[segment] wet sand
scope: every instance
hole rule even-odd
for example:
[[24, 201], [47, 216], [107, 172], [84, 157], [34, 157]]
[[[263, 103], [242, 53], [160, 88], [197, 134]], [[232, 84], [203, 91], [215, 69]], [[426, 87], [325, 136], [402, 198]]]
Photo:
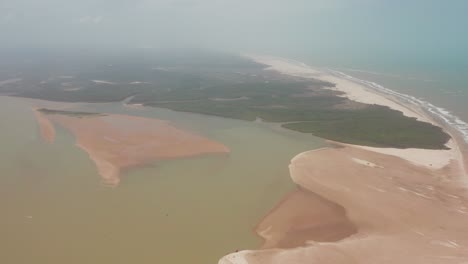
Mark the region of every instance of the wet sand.
[[276, 248], [293, 248], [307, 245], [308, 241], [331, 242], [338, 241], [351, 235], [358, 231], [355, 226], [347, 217], [343, 207], [305, 189], [300, 188], [291, 193], [275, 208], [267, 215], [257, 227], [256, 231], [264, 240], [264, 244], [261, 249]]
[[162, 120], [153, 119], [124, 115], [71, 116], [58, 114], [43, 114], [36, 110], [34, 112], [39, 123], [42, 137], [48, 142], [53, 142], [55, 131], [52, 122], [57, 123], [73, 133], [76, 139], [76, 145], [86, 151], [95, 164], [105, 184], [115, 186], [119, 184], [121, 172], [131, 168], [148, 164], [156, 161], [191, 157], [209, 154], [229, 154], [229, 149], [222, 144], [179, 129]]
[[[463, 263], [468, 261], [468, 201], [467, 192], [462, 183], [463, 177], [455, 160], [442, 169], [433, 169], [416, 165], [398, 157], [374, 152], [351, 146], [342, 145], [336, 147], [307, 152], [298, 155], [291, 162], [290, 171], [293, 181], [300, 186], [343, 208], [348, 219], [356, 226], [357, 232], [341, 240], [322, 242], [314, 237], [317, 233], [310, 235], [310, 245], [286, 249], [277, 248], [235, 253], [224, 257], [219, 263], [379, 263]], [[268, 242], [271, 238], [263, 236]], [[340, 218], [334, 216], [335, 221]]]
[[56, 134], [54, 126], [50, 120], [42, 113], [35, 108], [33, 108], [33, 112], [35, 117], [38, 124], [41, 137], [44, 141], [49, 143], [53, 143], [55, 139], [55, 134]]

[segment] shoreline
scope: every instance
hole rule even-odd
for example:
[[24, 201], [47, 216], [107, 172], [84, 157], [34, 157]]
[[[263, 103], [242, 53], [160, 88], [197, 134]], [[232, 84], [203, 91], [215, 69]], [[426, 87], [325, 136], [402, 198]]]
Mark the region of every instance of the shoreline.
[[[468, 145], [466, 141], [465, 134], [457, 128], [450, 126], [448, 122], [442, 123], [439, 116], [431, 116], [421, 105], [415, 103], [416, 98], [398, 93], [383, 87], [377, 90], [367, 86], [366, 83], [371, 83], [364, 80], [360, 80], [340, 72], [334, 71], [335, 75], [315, 69], [301, 62], [292, 60], [268, 56], [245, 55], [243, 56], [265, 66], [269, 66], [264, 70], [269, 70], [276, 71], [283, 74], [299, 77], [316, 79], [336, 84], [334, 88], [325, 88], [345, 93], [342, 96], [354, 101], [369, 104], [374, 104], [388, 107], [394, 110], [402, 112], [403, 115], [415, 118], [418, 120], [429, 123], [442, 128], [452, 139], [446, 144], [450, 149], [450, 151], [436, 150], [412, 149], [417, 151], [419, 155], [433, 155], [437, 151], [441, 158], [441, 162], [436, 162], [447, 165], [451, 159], [455, 159], [465, 166], [460, 166], [461, 172], [465, 178], [468, 178], [468, 174], [466, 170], [467, 159], [468, 153], [466, 149]], [[391, 154], [412, 162], [416, 161], [414, 155], [408, 155], [410, 151], [403, 149], [391, 149]], [[360, 146], [382, 153], [388, 153], [389, 148], [373, 148], [365, 146]], [[428, 164], [435, 163], [433, 159], [418, 159], [420, 163]], [[409, 101], [403, 101], [402, 98], [413, 98], [413, 104]], [[346, 77], [336, 76], [338, 73]], [[383, 90], [390, 91], [383, 94]], [[380, 85], [372, 83], [375, 87]], [[438, 108], [427, 102], [427, 103], [435, 108]]]
[[[450, 263], [467, 259], [468, 255], [460, 251], [468, 241], [457, 240], [457, 229], [448, 227], [446, 232], [433, 231], [433, 225], [440, 225], [455, 217], [451, 222], [463, 223], [467, 220], [468, 210], [468, 199], [465, 194], [467, 183], [467, 135], [444, 119], [410, 100], [403, 101], [396, 91], [393, 95], [352, 81], [347, 78], [340, 78], [311, 68], [300, 62], [271, 57], [245, 56], [255, 62], [269, 66], [266, 70], [273, 70], [283, 74], [326, 81], [337, 84], [332, 90], [343, 92], [344, 97], [361, 103], [382, 105], [401, 112], [406, 116], [441, 127], [451, 138], [447, 144], [449, 150], [403, 149], [379, 148], [346, 144], [330, 141], [330, 147], [300, 153], [293, 158], [289, 167], [291, 180], [298, 185], [298, 189], [305, 189], [344, 208], [346, 215], [358, 229], [357, 233], [337, 241], [325, 243], [312, 240], [302, 246], [288, 249], [282, 248], [247, 250], [229, 254], [220, 259], [219, 264], [238, 264], [296, 262], [318, 261], [318, 263], [347, 263], [352, 260], [359, 263], [422, 263], [420, 255], [433, 252], [440, 258], [460, 252]], [[277, 220], [263, 230], [256, 230], [259, 237], [264, 238], [264, 244], [273, 243], [266, 234], [275, 225], [285, 225], [284, 220]], [[363, 246], [368, 241], [381, 240], [382, 247], [391, 248], [404, 254], [392, 257], [388, 249], [378, 255], [373, 255], [380, 250], [375, 243]], [[379, 198], [386, 202], [384, 208], [373, 208], [369, 200], [378, 205]], [[342, 159], [341, 166], [326, 164], [335, 159]], [[402, 169], [415, 176], [409, 178], [400, 176]], [[424, 219], [426, 227], [419, 221], [420, 215], [433, 215]], [[276, 212], [274, 207], [259, 225]], [[410, 212], [407, 207], [417, 205], [412, 210], [418, 212], [407, 216]], [[276, 206], [288, 203], [289, 195]], [[414, 251], [410, 254], [406, 253], [411, 246]], [[387, 210], [394, 210], [396, 214], [389, 214]], [[368, 181], [362, 180], [364, 174]], [[406, 195], [407, 200], [400, 197]], [[428, 242], [432, 246], [425, 246]], [[444, 261], [435, 263], [449, 263]]]
[[[468, 127], [468, 124], [457, 117], [450, 114], [450, 112], [442, 108], [435, 106], [429, 102], [423, 101], [413, 96], [404, 94], [391, 90], [373, 82], [359, 79], [338, 71], [329, 69], [325, 70], [315, 69], [303, 63], [283, 58], [269, 56], [243, 55], [244, 57], [260, 64], [268, 66], [265, 70], [272, 70], [287, 75], [309, 79], [316, 79], [332, 83], [337, 86], [330, 88], [325, 87], [324, 89], [328, 89], [343, 92], [342, 96], [354, 101], [366, 104], [375, 104], [385, 106], [401, 112], [406, 116], [415, 118], [422, 121], [430, 123], [443, 128], [450, 127], [463, 137], [467, 145], [468, 143], [468, 131], [462, 131], [465, 127], [460, 128], [450, 122], [449, 117], [454, 119], [457, 124]], [[438, 109], [439, 113], [434, 113], [434, 109]], [[441, 117], [441, 113], [448, 115]]]
[[46, 117], [45, 117], [43, 113], [39, 112], [38, 108], [32, 108], [32, 110], [38, 124], [41, 137], [45, 142], [49, 143], [53, 143], [55, 140], [56, 133], [55, 128], [52, 122]]
[[[460, 260], [468, 260], [468, 251], [462, 249], [468, 248], [468, 239], [458, 235], [468, 229], [465, 223], [468, 219], [468, 199], [465, 188], [460, 188], [461, 178], [452, 176], [458, 171], [457, 164], [452, 163], [442, 169], [437, 170], [410, 163], [396, 156], [387, 155], [344, 144], [334, 143], [336, 147], [332, 146], [300, 153], [293, 158], [289, 166], [292, 181], [298, 185], [298, 189], [304, 189], [343, 208], [348, 221], [355, 226], [357, 231], [330, 241], [319, 241], [315, 239], [321, 232], [309, 234], [308, 239], [295, 247], [276, 246], [232, 253], [220, 259], [219, 264], [302, 263], [309, 262], [341, 264], [356, 263], [427, 263], [426, 255], [431, 254], [441, 259], [445, 256], [457, 256], [452, 262], [436, 261], [428, 263], [456, 263]], [[265, 218], [259, 225], [264, 227], [259, 236], [265, 239], [264, 245], [276, 245], [278, 232], [274, 232], [286, 226], [286, 231], [294, 231], [298, 216], [306, 215], [306, 223], [316, 220], [303, 212], [295, 210], [298, 205], [287, 195]], [[340, 221], [340, 216], [334, 215], [331, 219], [315, 203], [308, 203], [304, 210], [313, 210], [328, 222]], [[287, 217], [277, 215], [277, 208], [286, 203], [293, 203], [292, 209], [286, 208]]]

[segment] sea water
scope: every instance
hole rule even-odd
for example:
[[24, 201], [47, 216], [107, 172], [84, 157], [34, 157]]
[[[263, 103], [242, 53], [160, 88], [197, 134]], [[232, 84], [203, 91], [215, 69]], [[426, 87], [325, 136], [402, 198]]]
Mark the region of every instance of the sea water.
[[398, 56], [391, 58], [385, 55], [359, 58], [353, 55], [345, 57], [309, 55], [292, 56], [296, 59], [305, 62], [309, 65], [332, 73], [337, 76], [357, 82], [375, 90], [398, 97], [402, 100], [419, 106], [446, 124], [454, 128], [462, 135], [468, 144], [468, 60], [462, 57], [456, 58], [440, 58], [440, 56], [428, 56], [424, 58], [407, 56], [403, 58]]

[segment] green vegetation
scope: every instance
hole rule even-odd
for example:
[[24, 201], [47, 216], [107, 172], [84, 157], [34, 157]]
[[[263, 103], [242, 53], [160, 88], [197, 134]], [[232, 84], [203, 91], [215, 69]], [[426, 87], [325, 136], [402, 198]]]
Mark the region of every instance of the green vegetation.
[[[168, 108], [173, 110], [215, 115], [246, 120], [254, 120], [258, 117], [266, 121], [275, 122], [297, 121], [308, 120], [311, 116], [322, 115], [325, 109], [333, 109], [333, 106], [343, 101], [344, 99], [331, 94], [318, 96], [300, 97], [300, 94], [313, 87], [311, 83], [303, 82], [282, 82], [260, 83], [245, 83], [222, 86], [212, 87], [204, 89], [177, 90], [161, 94], [157, 94], [153, 97], [146, 96], [142, 101], [138, 95], [131, 101], [142, 103], [151, 106]], [[240, 100], [230, 100], [228, 99], [244, 98]], [[322, 89], [317, 86], [314, 89]]]
[[445, 143], [451, 138], [442, 129], [431, 124], [417, 121], [414, 119], [403, 116], [398, 112], [381, 107], [373, 106], [369, 109], [358, 111], [349, 111], [349, 113], [344, 115], [336, 115], [332, 118], [328, 119], [318, 119], [305, 122], [298, 122], [283, 124], [283, 127], [301, 132], [310, 133], [320, 137], [341, 142], [353, 144], [380, 147], [409, 148], [446, 149]]
[[[405, 116], [400, 112], [381, 106], [367, 106], [350, 102], [346, 99], [329, 93], [315, 96], [294, 97], [290, 95], [307, 88], [304, 83], [280, 84], [239, 84], [228, 89], [221, 87], [217, 87], [216, 91], [209, 90], [205, 92], [179, 91], [180, 95], [171, 94], [166, 96], [162, 96], [165, 100], [169, 98], [175, 101], [150, 101], [144, 105], [167, 108], [178, 111], [193, 112], [203, 114], [246, 120], [253, 120], [260, 118], [265, 121], [285, 123], [283, 127], [300, 132], [311, 133], [320, 137], [346, 143], [380, 147], [443, 149], [450, 137], [440, 128], [428, 123], [421, 122]], [[237, 98], [244, 96], [248, 98], [244, 100], [218, 101], [206, 98], [213, 93], [224, 98]], [[337, 107], [345, 103], [356, 106], [348, 108]], [[176, 102], [177, 97], [184, 99]], [[187, 98], [195, 98], [188, 101]]]
[[[175, 57], [162, 56], [159, 60], [139, 59], [137, 63], [126, 58], [124, 63], [117, 61], [110, 64], [89, 65], [72, 67], [75, 72], [63, 72], [62, 75], [75, 76], [67, 79], [49, 78], [17, 94], [19, 96], [38, 98], [48, 100], [78, 102], [104, 102], [121, 101], [128, 98], [125, 102], [182, 111], [251, 121], [259, 118], [268, 122], [281, 123], [283, 127], [329, 139], [347, 143], [381, 147], [443, 149], [449, 137], [441, 128], [406, 117], [401, 113], [382, 106], [374, 106], [357, 103], [342, 97], [336, 92], [324, 88], [334, 85], [320, 81], [286, 76], [263, 70], [263, 66], [237, 57], [214, 56], [203, 59], [203, 56]], [[98, 113], [85, 113], [43, 109], [48, 114], [64, 114], [78, 116], [96, 115]]]

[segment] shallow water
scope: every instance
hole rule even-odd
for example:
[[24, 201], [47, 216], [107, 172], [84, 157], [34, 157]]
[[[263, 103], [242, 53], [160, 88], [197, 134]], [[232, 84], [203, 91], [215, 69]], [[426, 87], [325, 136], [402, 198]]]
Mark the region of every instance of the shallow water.
[[125, 107], [120, 103], [104, 104], [84, 104], [78, 109], [83, 110], [137, 115], [169, 120], [177, 127], [189, 130], [225, 144], [232, 150], [230, 156], [206, 157], [160, 162], [126, 172], [117, 188], [104, 187], [94, 165], [85, 152], [75, 146], [73, 136], [63, 129], [57, 129], [56, 144], [47, 144], [41, 140], [29, 101], [17, 98], [0, 97], [0, 116], [2, 123], [0, 157], [0, 207], [3, 212], [0, 222], [0, 263], [216, 263], [221, 256], [239, 249], [256, 248], [262, 243], [253, 232], [253, 228], [284, 195], [294, 188], [288, 173], [288, 165], [291, 158], [302, 151], [321, 147], [325, 143], [316, 137], [276, 128], [268, 125], [151, 108], [134, 109]]

